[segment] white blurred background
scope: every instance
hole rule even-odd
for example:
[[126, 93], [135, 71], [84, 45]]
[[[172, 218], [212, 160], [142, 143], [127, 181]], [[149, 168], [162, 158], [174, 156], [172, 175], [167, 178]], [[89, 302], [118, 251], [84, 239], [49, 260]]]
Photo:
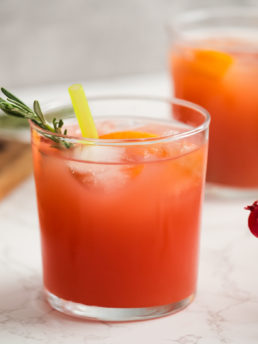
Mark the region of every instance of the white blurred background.
[[166, 71], [166, 34], [164, 25], [167, 20], [173, 20], [177, 13], [191, 8], [213, 6], [224, 6], [232, 4], [251, 5], [258, 5], [258, 0], [135, 0], [17, 0], [0, 0], [0, 44], [1, 48], [0, 61], [0, 70], [1, 84], [8, 88], [51, 84], [74, 81], [78, 82], [95, 79], [128, 75], [157, 73]]

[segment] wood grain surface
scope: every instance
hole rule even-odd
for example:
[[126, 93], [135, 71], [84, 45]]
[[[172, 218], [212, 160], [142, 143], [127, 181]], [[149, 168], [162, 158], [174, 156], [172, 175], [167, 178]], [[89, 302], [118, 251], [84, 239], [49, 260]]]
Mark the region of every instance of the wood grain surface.
[[0, 200], [5, 196], [22, 181], [32, 173], [32, 156], [30, 144], [25, 143], [21, 142], [8, 140], [4, 139], [0, 139]]

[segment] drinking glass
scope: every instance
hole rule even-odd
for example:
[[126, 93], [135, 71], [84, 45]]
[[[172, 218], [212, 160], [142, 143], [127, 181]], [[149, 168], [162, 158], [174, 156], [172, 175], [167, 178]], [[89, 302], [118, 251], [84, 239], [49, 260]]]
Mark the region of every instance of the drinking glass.
[[258, 8], [242, 8], [234, 7], [232, 8], [208, 9], [189, 12], [180, 16], [169, 25], [169, 60], [171, 75], [174, 85], [174, 92], [175, 96], [197, 103], [207, 109], [211, 116], [211, 125], [207, 177], [208, 182], [227, 192], [242, 194], [252, 192], [257, 194], [258, 184], [258, 96]]
[[[205, 175], [209, 117], [208, 113], [200, 107], [183, 100], [141, 97], [103, 97], [88, 99], [100, 135], [99, 139], [81, 138], [71, 106], [63, 105], [46, 112], [47, 120], [63, 118], [67, 135], [52, 134], [31, 123], [32, 143], [42, 251], [44, 289], [48, 301], [52, 307], [67, 314], [91, 319], [120, 321], [145, 319], [170, 314], [183, 308], [192, 301], [196, 291], [201, 208]], [[143, 138], [118, 139], [119, 134], [132, 133], [149, 133]]]

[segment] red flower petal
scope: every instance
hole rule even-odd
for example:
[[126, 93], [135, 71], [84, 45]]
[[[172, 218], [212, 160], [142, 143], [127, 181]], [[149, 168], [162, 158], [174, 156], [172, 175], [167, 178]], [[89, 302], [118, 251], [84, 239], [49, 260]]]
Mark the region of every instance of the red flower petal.
[[258, 237], [258, 201], [255, 201], [252, 205], [245, 207], [246, 210], [250, 210], [251, 212], [248, 219], [248, 225], [251, 232], [254, 236]]

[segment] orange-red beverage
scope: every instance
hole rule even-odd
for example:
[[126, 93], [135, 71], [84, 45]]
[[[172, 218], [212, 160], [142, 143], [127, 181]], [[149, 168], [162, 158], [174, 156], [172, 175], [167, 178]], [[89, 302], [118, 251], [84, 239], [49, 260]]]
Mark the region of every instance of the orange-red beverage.
[[[178, 121], [131, 117], [104, 118], [95, 121], [101, 138], [97, 141], [78, 138], [73, 140], [73, 146], [68, 149], [57, 146], [43, 135], [39, 128], [33, 127], [32, 131], [35, 174], [41, 234], [44, 281], [48, 299], [53, 307], [71, 314], [109, 320], [120, 320], [137, 319], [162, 315], [180, 309], [191, 301], [196, 289], [200, 220], [200, 216], [205, 170], [207, 139], [207, 120], [203, 119], [203, 127], [186, 126]], [[68, 120], [66, 125], [70, 134], [77, 135], [77, 129], [72, 120]], [[171, 111], [171, 104], [167, 103], [166, 107]], [[113, 310], [119, 313], [108, 313]], [[189, 134], [190, 128], [194, 133]]]
[[172, 77], [174, 81], [175, 96], [197, 103], [206, 108], [211, 115], [211, 126], [207, 177], [207, 181], [224, 186], [246, 189], [258, 188], [258, 103], [258, 17], [257, 13], [234, 12], [228, 13], [221, 11], [209, 12], [198, 17], [192, 16], [190, 21], [185, 21], [181, 28], [183, 34], [175, 39], [170, 55], [170, 64]]

